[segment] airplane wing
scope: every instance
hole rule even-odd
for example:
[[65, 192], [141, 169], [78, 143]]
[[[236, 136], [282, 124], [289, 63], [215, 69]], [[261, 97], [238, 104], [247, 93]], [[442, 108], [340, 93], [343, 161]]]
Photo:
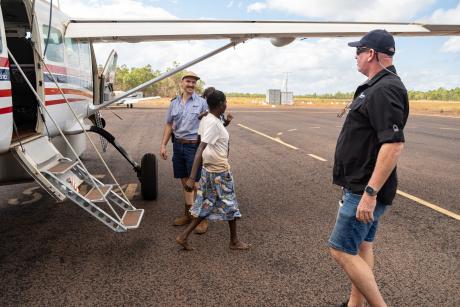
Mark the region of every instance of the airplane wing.
[[279, 47], [289, 44], [297, 38], [314, 37], [347, 37], [360, 36], [374, 29], [385, 29], [395, 35], [404, 36], [447, 36], [460, 35], [460, 25], [443, 25], [408, 23], [375, 23], [353, 22], [314, 22], [292, 21], [229, 21], [207, 20], [91, 20], [79, 20], [73, 19], [68, 22], [64, 37], [95, 42], [126, 42], [133, 43], [145, 41], [168, 41], [191, 40], [220, 39], [231, 39], [229, 43], [202, 56], [150, 80], [138, 86], [118, 97], [94, 107], [88, 114], [90, 115], [172, 75], [238, 44], [246, 40], [254, 38], [270, 38], [273, 45]]
[[97, 42], [128, 42], [132, 43], [144, 41], [166, 41], [189, 40], [220, 39], [243, 40], [254, 38], [280, 38], [315, 37], [340, 37], [361, 36], [374, 28], [385, 29], [395, 35], [400, 36], [443, 36], [460, 35], [460, 25], [443, 25], [408, 23], [375, 23], [353, 22], [314, 22], [292, 21], [228, 21], [206, 20], [78, 20], [74, 19], [69, 21], [66, 31], [65, 36], [70, 38], [81, 39]]

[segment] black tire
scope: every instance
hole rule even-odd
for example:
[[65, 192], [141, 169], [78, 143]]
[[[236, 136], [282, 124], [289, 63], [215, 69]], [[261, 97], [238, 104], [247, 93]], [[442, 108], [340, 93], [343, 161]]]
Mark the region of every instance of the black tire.
[[129, 104], [131, 105], [128, 107], [133, 108], [133, 104]]
[[141, 195], [144, 200], [157, 200], [158, 186], [157, 159], [155, 155], [151, 153], [147, 153], [142, 157], [141, 164], [140, 180], [141, 186]]

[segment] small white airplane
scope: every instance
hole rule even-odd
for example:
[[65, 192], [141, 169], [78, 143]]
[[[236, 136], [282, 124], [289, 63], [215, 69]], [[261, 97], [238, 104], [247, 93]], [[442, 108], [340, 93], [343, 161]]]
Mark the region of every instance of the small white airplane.
[[[147, 87], [212, 56], [248, 40], [256, 38], [269, 38], [274, 46], [286, 46], [297, 38], [314, 37], [339, 37], [360, 36], [373, 29], [384, 28], [395, 35], [412, 36], [460, 35], [460, 25], [443, 25], [403, 23], [323, 22], [280, 21], [133, 20], [77, 20], [65, 15], [53, 1], [35, 0], [0, 0], [0, 184], [13, 184], [33, 179], [53, 197], [59, 201], [69, 199], [114, 231], [121, 232], [138, 227], [145, 211], [134, 207], [124, 194], [101, 155], [99, 155], [115, 185], [104, 184], [91, 174], [79, 157], [85, 150], [88, 142], [96, 148], [87, 133], [98, 133], [103, 139], [103, 146], [110, 142], [131, 165], [140, 179], [142, 197], [151, 200], [157, 198], [157, 168], [155, 155], [148, 153], [144, 155], [140, 164], [134, 161], [109, 132], [104, 129], [105, 122], [100, 115], [101, 110], [122, 100]], [[230, 40], [225, 45], [111, 99], [115, 77], [117, 56], [114, 51], [109, 57], [103, 71], [99, 73], [93, 49], [94, 42], [125, 42], [194, 40], [223, 39]], [[91, 119], [93, 126], [85, 124], [84, 119]]]
[[[119, 105], [126, 105], [127, 108], [133, 108], [134, 104], [136, 104], [143, 101], [156, 100], [162, 98], [159, 96], [153, 96], [145, 97], [143, 96], [143, 92], [139, 91], [132, 94], [127, 97], [122, 99], [114, 104]], [[121, 91], [114, 91], [113, 94], [114, 94], [112, 98], [117, 98], [117, 97], [125, 94], [127, 92]]]

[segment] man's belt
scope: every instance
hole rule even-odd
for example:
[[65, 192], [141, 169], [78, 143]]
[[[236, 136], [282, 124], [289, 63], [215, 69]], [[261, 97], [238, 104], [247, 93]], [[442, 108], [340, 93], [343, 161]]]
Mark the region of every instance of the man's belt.
[[174, 142], [176, 142], [180, 144], [199, 144], [199, 141], [197, 140], [186, 140], [188, 139], [175, 138]]

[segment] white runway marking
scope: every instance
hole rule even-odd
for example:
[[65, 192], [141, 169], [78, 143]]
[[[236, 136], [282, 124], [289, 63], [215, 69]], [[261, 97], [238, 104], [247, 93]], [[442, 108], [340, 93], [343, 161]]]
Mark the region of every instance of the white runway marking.
[[397, 190], [397, 194], [398, 194], [409, 199], [429, 208], [430, 208], [438, 212], [448, 216], [457, 220], [460, 220], [460, 215], [459, 215], [448, 210], [428, 202], [415, 196], [409, 194], [399, 190]]
[[289, 129], [288, 132], [298, 131], [297, 130], [297, 129]]
[[445, 130], [451, 130], [460, 131], [460, 129], [458, 128], [443, 127], [442, 127], [438, 129]]
[[318, 129], [322, 128], [318, 126], [315, 126], [311, 127], [308, 128], [312, 129]]
[[40, 192], [40, 187], [33, 187], [27, 189], [22, 192], [22, 196], [26, 196], [27, 199], [24, 199], [24, 197], [16, 198], [12, 198], [8, 200], [8, 205], [22, 205], [31, 204], [36, 202], [41, 199], [42, 199], [43, 195]]
[[280, 132], [276, 134], [279, 136], [283, 135], [283, 132]]
[[267, 138], [272, 140], [285, 146], [295, 150], [298, 150], [298, 148], [294, 146], [289, 144], [282, 141], [278, 138], [274, 138], [268, 135], [258, 131], [250, 128], [241, 124], [239, 124], [237, 125], [243, 128], [253, 132]]
[[458, 116], [452, 116], [442, 115], [430, 114], [426, 114], [412, 113], [411, 115], [421, 116], [434, 117], [449, 118], [460, 119], [460, 117]]
[[130, 202], [133, 198], [135, 194], [138, 184], [132, 183], [130, 184], [128, 184], [127, 188], [126, 186], [125, 194], [129, 201], [130, 199]]
[[[238, 126], [248, 130], [265, 137], [279, 143], [292, 149], [298, 150], [299, 148], [284, 142], [279, 138], [278, 137], [274, 138], [267, 135], [263, 133], [248, 127], [241, 124], [238, 124]], [[319, 156], [313, 154], [309, 154], [307, 155], [322, 162], [326, 162], [327, 160]]]
[[308, 156], [309, 156], [320, 161], [324, 162], [328, 161], [327, 160], [323, 158], [313, 154], [308, 154]]

